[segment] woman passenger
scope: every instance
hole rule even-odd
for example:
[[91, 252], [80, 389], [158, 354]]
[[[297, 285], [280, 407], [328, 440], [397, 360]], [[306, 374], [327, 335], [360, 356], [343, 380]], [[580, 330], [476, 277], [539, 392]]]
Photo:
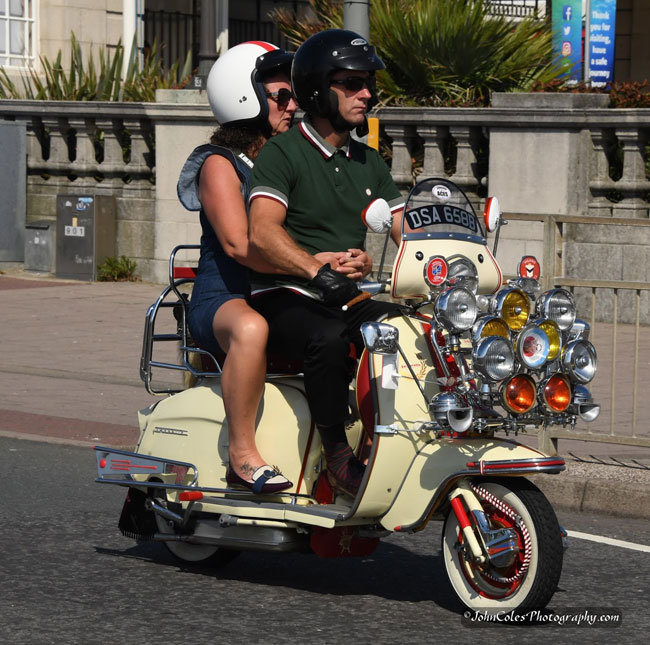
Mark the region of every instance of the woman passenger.
[[258, 41], [243, 43], [228, 50], [215, 62], [208, 77], [207, 90], [212, 110], [220, 126], [213, 134], [209, 143], [197, 147], [186, 161], [178, 182], [179, 200], [189, 210], [199, 210], [202, 230], [200, 260], [189, 308], [189, 326], [192, 336], [201, 348], [218, 353], [222, 350], [227, 354], [223, 367], [221, 385], [229, 432], [229, 464], [226, 477], [228, 484], [260, 493], [272, 493], [290, 488], [293, 484], [276, 469], [266, 464], [255, 445], [255, 422], [264, 385], [268, 328], [265, 319], [246, 304], [250, 294], [248, 268], [263, 272], [275, 272], [249, 243], [246, 204], [253, 161], [268, 138], [289, 129], [297, 107], [290, 87], [290, 69], [293, 55], [268, 43]]

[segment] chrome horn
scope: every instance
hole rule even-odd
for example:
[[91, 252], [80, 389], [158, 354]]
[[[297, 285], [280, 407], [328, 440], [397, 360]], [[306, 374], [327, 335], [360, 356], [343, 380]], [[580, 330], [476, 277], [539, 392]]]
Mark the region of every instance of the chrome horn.
[[588, 422], [595, 420], [600, 415], [600, 405], [594, 402], [589, 390], [584, 385], [575, 385], [571, 403], [569, 407], [569, 412], [573, 414], [577, 414], [583, 421]]
[[440, 392], [434, 396], [429, 406], [437, 422], [445, 428], [448, 428], [459, 434], [465, 433], [470, 427], [473, 421], [473, 407], [464, 404], [460, 395], [450, 392]]

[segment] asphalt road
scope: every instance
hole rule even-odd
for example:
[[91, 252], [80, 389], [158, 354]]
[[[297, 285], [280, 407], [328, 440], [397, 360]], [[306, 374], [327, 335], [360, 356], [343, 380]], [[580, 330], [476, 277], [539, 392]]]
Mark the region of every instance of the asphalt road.
[[[390, 536], [370, 558], [325, 560], [302, 554], [244, 554], [220, 571], [178, 564], [159, 543], [138, 544], [121, 536], [116, 526], [125, 490], [94, 483], [94, 458], [91, 449], [0, 438], [0, 470], [2, 482], [0, 545], [1, 587], [0, 642], [33, 644], [48, 643], [181, 642], [204, 643], [427, 643], [479, 639], [509, 643], [566, 642], [647, 642], [648, 617], [647, 582], [650, 577], [650, 553], [574, 538], [565, 556], [563, 574], [550, 608], [558, 612], [621, 609], [623, 622], [619, 628], [540, 626], [468, 626], [446, 582], [439, 553], [440, 524], [414, 536]], [[648, 521], [571, 513], [557, 514], [566, 529], [650, 546]]]

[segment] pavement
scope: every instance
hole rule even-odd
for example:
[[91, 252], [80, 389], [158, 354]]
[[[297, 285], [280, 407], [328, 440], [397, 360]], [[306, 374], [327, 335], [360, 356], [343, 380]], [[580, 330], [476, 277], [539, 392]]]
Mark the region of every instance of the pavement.
[[[139, 377], [139, 364], [145, 313], [162, 291], [163, 285], [140, 282], [83, 282], [56, 279], [50, 275], [25, 272], [20, 265], [0, 264], [0, 436], [89, 447], [98, 445], [133, 447], [138, 439], [136, 412], [156, 401], [158, 397], [149, 395]], [[561, 439], [558, 452], [567, 459], [567, 471], [557, 475], [537, 475], [532, 478], [555, 506], [566, 510], [600, 512], [625, 517], [650, 518], [650, 448]], [[536, 447], [537, 437], [533, 431], [521, 439]], [[596, 345], [600, 355], [607, 352], [606, 339]], [[173, 358], [175, 350], [169, 343], [168, 358]], [[643, 427], [649, 426], [644, 416]]]

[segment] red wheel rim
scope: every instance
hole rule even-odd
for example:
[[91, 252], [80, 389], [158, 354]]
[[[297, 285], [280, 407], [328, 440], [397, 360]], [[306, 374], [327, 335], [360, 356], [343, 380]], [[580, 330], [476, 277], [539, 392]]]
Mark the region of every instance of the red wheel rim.
[[[492, 577], [478, 565], [466, 560], [459, 550], [458, 555], [461, 571], [466, 581], [480, 596], [491, 599], [503, 599], [515, 593], [525, 579], [525, 576], [510, 583], [504, 583]], [[515, 557], [515, 561], [508, 567], [498, 570], [500, 576], [507, 578], [514, 577], [523, 564], [524, 556], [524, 546], [521, 531], [512, 519], [490, 504], [484, 503], [483, 508], [493, 528], [508, 528], [513, 529], [516, 535], [519, 550]], [[490, 593], [483, 587], [478, 585], [469, 572], [470, 568], [475, 577], [480, 578], [486, 585], [494, 589], [501, 589], [504, 593]], [[463, 534], [458, 530], [458, 543], [463, 544]]]

